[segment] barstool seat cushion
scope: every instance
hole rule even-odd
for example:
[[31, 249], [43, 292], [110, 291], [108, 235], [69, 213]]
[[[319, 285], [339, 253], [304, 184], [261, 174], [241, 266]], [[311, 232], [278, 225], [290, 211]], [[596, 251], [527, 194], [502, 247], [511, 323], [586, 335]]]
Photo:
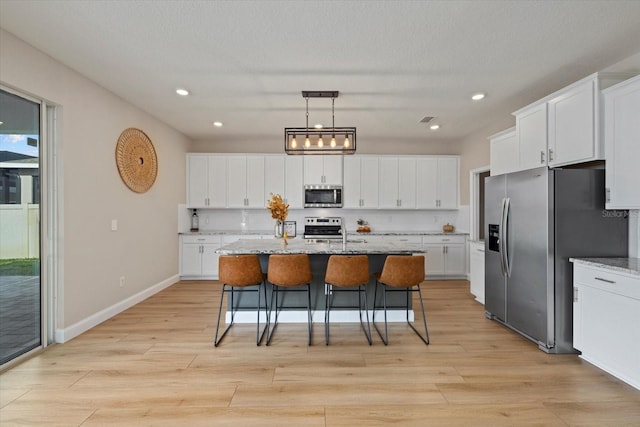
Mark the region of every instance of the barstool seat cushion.
[[233, 286], [250, 286], [260, 284], [267, 276], [262, 272], [258, 255], [223, 255], [219, 257], [219, 280], [221, 283]]
[[309, 258], [308, 254], [273, 254], [269, 256], [268, 275], [268, 281], [273, 284], [278, 286], [289, 287], [304, 285], [312, 282], [312, 275]]
[[368, 283], [369, 279], [369, 264], [367, 255], [356, 255], [352, 256], [346, 255], [331, 255], [328, 261], [325, 279], [325, 283], [340, 287], [349, 287], [362, 285]]
[[389, 286], [400, 288], [407, 288], [415, 286], [424, 281], [425, 274], [424, 263], [425, 257], [421, 255], [409, 256], [389, 255], [386, 259], [381, 273], [375, 273], [376, 280]]

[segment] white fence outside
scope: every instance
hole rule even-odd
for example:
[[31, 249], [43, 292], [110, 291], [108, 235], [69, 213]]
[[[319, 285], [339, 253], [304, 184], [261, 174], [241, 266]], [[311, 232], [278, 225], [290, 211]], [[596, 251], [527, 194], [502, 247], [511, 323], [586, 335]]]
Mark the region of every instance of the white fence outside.
[[39, 258], [40, 223], [40, 208], [38, 204], [2, 204], [0, 207], [0, 259], [31, 258]]

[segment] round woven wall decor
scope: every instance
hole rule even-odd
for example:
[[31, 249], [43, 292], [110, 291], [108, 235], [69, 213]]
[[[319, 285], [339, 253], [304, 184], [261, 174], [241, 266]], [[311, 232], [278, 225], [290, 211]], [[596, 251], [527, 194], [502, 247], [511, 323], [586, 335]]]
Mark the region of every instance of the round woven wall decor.
[[149, 190], [154, 183], [157, 176], [158, 167], [156, 153], [153, 144], [147, 135], [141, 130], [134, 128], [128, 128], [122, 132], [118, 140], [116, 148], [116, 160], [118, 171], [125, 185], [133, 191], [139, 193], [143, 193]]

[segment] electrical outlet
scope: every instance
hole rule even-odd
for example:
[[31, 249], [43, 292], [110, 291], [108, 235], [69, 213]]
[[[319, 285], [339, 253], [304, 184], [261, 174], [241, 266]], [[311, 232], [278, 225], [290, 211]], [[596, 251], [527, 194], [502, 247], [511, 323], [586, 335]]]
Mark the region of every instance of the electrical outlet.
[[124, 287], [125, 283], [125, 277], [123, 276], [122, 275], [119, 279], [119, 284], [120, 288]]

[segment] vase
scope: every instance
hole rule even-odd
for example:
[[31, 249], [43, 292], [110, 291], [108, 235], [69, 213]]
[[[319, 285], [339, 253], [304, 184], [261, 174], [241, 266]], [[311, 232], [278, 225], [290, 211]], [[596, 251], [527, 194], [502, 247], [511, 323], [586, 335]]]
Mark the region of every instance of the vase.
[[276, 238], [282, 238], [284, 233], [284, 225], [283, 221], [277, 220], [275, 224], [275, 229], [274, 234]]

